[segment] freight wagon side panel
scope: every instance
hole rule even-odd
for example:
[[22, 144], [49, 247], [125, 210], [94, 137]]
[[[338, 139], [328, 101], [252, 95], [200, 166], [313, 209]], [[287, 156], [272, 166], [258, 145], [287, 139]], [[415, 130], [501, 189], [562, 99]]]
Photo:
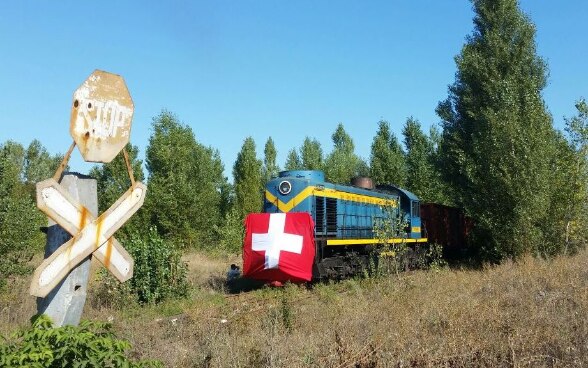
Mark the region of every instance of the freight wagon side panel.
[[463, 254], [467, 249], [467, 239], [471, 226], [471, 221], [465, 215], [461, 209], [453, 207], [432, 203], [423, 203], [421, 206], [421, 219], [426, 232], [426, 236], [431, 244], [436, 243], [442, 245], [444, 257], [451, 258], [456, 258]]

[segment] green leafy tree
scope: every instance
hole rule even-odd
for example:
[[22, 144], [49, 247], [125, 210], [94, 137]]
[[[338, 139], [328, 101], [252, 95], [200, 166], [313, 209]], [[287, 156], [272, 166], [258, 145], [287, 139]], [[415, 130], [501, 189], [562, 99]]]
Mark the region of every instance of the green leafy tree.
[[454, 200], [456, 197], [453, 193], [454, 191], [452, 186], [450, 186], [443, 176], [444, 169], [441, 157], [442, 133], [436, 125], [432, 125], [429, 130], [429, 139], [432, 147], [431, 162], [433, 166], [433, 181], [434, 195], [433, 202], [439, 203], [451, 206], [456, 206]]
[[559, 163], [553, 166], [561, 173], [558, 177], [559, 181], [554, 189], [557, 195], [554, 200], [555, 207], [563, 211], [562, 215], [555, 218], [561, 219], [559, 225], [564, 229], [561, 243], [565, 244], [565, 252], [571, 251], [585, 247], [588, 243], [588, 103], [583, 99], [576, 102], [577, 115], [570, 119], [566, 119], [566, 131], [569, 138], [566, 146], [563, 142], [558, 150]]
[[175, 115], [164, 110], [160, 115], [154, 118], [152, 126], [153, 132], [146, 151], [146, 161], [149, 174], [148, 191], [145, 203], [145, 209], [149, 216], [149, 222], [157, 227], [158, 231], [165, 237], [171, 238], [183, 245], [206, 247], [215, 240], [214, 225], [220, 222], [221, 189], [226, 186], [226, 179], [223, 175], [223, 167], [218, 151], [198, 143], [190, 127], [180, 123]]
[[269, 137], [265, 145], [264, 150], [264, 154], [263, 177], [264, 183], [268, 182], [272, 177], [277, 177], [279, 170], [279, 168], [276, 162], [277, 152], [273, 139]]
[[540, 252], [540, 246], [545, 241], [542, 225], [548, 215], [550, 182], [552, 178], [549, 167], [554, 153], [554, 128], [541, 96], [541, 91], [546, 85], [547, 65], [536, 53], [534, 24], [520, 11], [517, 0], [473, 0], [475, 28], [456, 60], [457, 67], [456, 80], [449, 88], [449, 97], [438, 105], [437, 112], [443, 122], [443, 134], [441, 156], [445, 179], [454, 187], [457, 202], [476, 220], [476, 241], [485, 256], [496, 260], [506, 257], [516, 257], [525, 252]]
[[227, 214], [232, 211], [235, 206], [235, 195], [234, 186], [225, 178], [224, 182], [221, 186], [220, 191], [220, 214], [222, 218], [226, 218]]
[[244, 235], [244, 231], [243, 220], [237, 208], [233, 207], [224, 217], [224, 222], [222, 225], [215, 228], [218, 238], [218, 242], [221, 250], [235, 253], [241, 251], [243, 245]]
[[303, 168], [302, 162], [298, 153], [296, 149], [292, 148], [288, 153], [286, 160], [285, 166], [285, 170], [302, 170]]
[[411, 117], [407, 120], [403, 130], [404, 144], [407, 150], [406, 154], [407, 174], [407, 188], [417, 194], [423, 202], [443, 202], [442, 188], [439, 176], [434, 165], [435, 155], [435, 149], [433, 141], [422, 130], [419, 122]]
[[358, 160], [354, 176], [358, 176], [369, 177], [370, 175], [370, 168], [367, 162], [363, 159], [359, 157], [358, 156]]
[[[109, 163], [94, 166], [90, 171], [90, 175], [97, 180], [99, 207], [100, 213], [108, 208], [130, 188], [131, 184], [130, 178], [122, 152], [118, 155]], [[142, 167], [142, 161], [138, 159], [139, 148], [129, 143], [126, 147], [133, 172], [134, 177], [136, 181], [142, 181], [145, 179]]]
[[255, 143], [252, 137], [247, 137], [244, 142], [240, 152], [239, 152], [233, 168], [233, 172], [235, 191], [236, 207], [242, 219], [248, 214], [261, 211], [262, 205], [262, 179], [261, 174], [262, 165], [261, 161], [257, 159]]
[[24, 182], [28, 189], [34, 197], [35, 195], [35, 185], [36, 183], [52, 177], [63, 159], [63, 155], [50, 155], [41, 142], [35, 139], [30, 144], [24, 152], [24, 159], [22, 169]]
[[35, 252], [41, 250], [44, 243], [43, 234], [39, 231], [39, 227], [46, 225], [46, 218], [37, 210], [29, 189], [23, 182], [23, 170], [25, 159], [25, 150], [20, 144], [8, 141], [0, 146], [0, 286], [5, 283], [8, 276], [29, 271], [27, 263]]
[[542, 230], [544, 231], [546, 240], [540, 249], [542, 254], [547, 255], [553, 255], [564, 252], [568, 249], [574, 251], [578, 249], [576, 241], [570, 241], [570, 233], [574, 231], [578, 213], [576, 211], [575, 201], [579, 198], [577, 189], [579, 189], [576, 175], [576, 153], [568, 140], [559, 131], [556, 139], [557, 155], [551, 158], [550, 157], [552, 174], [554, 179], [551, 184], [553, 191], [548, 209], [548, 216], [541, 225]]
[[[97, 190], [99, 209], [99, 213], [102, 213], [115, 203], [131, 186], [130, 178], [122, 152], [109, 163], [94, 166], [90, 171], [89, 175], [97, 180]], [[129, 143], [126, 147], [133, 172], [134, 177], [136, 181], [142, 181], [145, 179], [142, 167], [142, 161], [138, 159], [138, 148]], [[125, 236], [130, 229], [134, 229], [138, 231], [147, 229], [149, 225], [146, 211], [140, 210], [120, 230]]]
[[317, 139], [313, 139], [306, 137], [300, 150], [300, 155], [302, 167], [306, 170], [323, 170], [323, 152], [320, 143]]
[[23, 169], [25, 165], [25, 149], [20, 143], [8, 140], [0, 146], [1, 149], [2, 159], [5, 164], [3, 173], [6, 177], [10, 178], [10, 182], [15, 184], [18, 182], [23, 182], [25, 179]]
[[332, 136], [332, 140], [334, 144], [334, 149], [327, 157], [325, 161], [325, 176], [327, 181], [335, 183], [348, 183], [352, 177], [363, 174], [367, 165], [354, 153], [354, 145], [352, 139], [344, 129], [343, 124], [339, 123], [335, 131]]
[[404, 153], [395, 135], [391, 132], [389, 123], [383, 120], [378, 123], [379, 127], [371, 146], [370, 167], [370, 175], [376, 184], [395, 184], [402, 187], [406, 185], [407, 174], [406, 173], [406, 165]]

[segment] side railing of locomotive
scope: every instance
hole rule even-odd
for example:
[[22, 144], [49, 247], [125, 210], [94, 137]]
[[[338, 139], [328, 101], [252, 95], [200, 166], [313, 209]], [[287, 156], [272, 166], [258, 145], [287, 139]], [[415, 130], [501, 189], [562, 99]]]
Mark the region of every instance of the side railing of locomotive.
[[278, 177], [268, 182], [265, 193], [264, 212], [272, 213], [279, 212], [307, 212], [312, 215], [315, 225], [314, 231], [318, 263], [330, 257], [353, 254], [364, 254], [373, 246], [384, 242], [380, 234], [376, 234], [375, 227], [378, 221], [391, 218], [400, 218], [406, 221], [406, 227], [397, 234], [389, 234], [388, 242], [427, 242], [421, 235], [418, 198], [411, 193], [396, 187], [388, 186], [378, 190], [332, 184], [324, 182], [324, 174], [320, 171], [282, 171]]

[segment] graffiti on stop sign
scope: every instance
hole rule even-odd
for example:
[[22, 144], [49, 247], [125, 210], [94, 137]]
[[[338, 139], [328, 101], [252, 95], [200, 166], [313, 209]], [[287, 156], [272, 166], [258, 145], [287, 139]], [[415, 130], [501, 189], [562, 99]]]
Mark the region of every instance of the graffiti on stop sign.
[[[81, 99], [74, 101], [74, 107], [79, 107], [79, 111], [85, 120], [85, 126], [77, 125], [77, 133], [92, 131], [92, 135], [98, 138], [106, 138], [118, 136], [123, 137], [130, 135], [127, 128], [127, 122], [133, 113], [132, 109], [121, 105], [114, 101], [108, 101], [104, 102], [90, 99]], [[79, 106], [75, 106], [76, 102]], [[91, 115], [95, 115], [94, 119]]]

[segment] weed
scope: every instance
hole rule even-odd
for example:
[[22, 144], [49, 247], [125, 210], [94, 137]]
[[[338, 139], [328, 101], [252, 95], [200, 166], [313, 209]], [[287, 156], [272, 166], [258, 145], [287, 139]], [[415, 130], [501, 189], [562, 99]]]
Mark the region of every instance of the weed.
[[130, 349], [130, 344], [124, 340], [117, 339], [111, 329], [111, 325], [107, 323], [82, 321], [79, 327], [67, 326], [53, 328], [51, 320], [45, 315], [33, 317], [30, 328], [19, 331], [0, 345], [0, 366], [7, 367], [63, 367], [67, 366], [112, 367], [159, 367], [163, 365], [155, 361], [145, 361], [133, 362], [127, 358], [126, 351]]
[[428, 264], [428, 268], [432, 270], [439, 270], [447, 267], [448, 265], [447, 261], [443, 257], [443, 249], [442, 245], [435, 243], [429, 244], [425, 256], [425, 258]]
[[293, 327], [293, 314], [288, 295], [288, 292], [282, 292], [280, 300], [280, 307], [281, 321], [283, 326], [286, 331], [290, 332]]
[[[208, 286], [206, 281], [211, 275], [224, 273], [231, 260], [225, 262], [202, 255], [190, 255], [190, 279], [196, 287], [187, 299], [165, 301], [157, 305], [136, 305], [125, 310], [87, 305], [84, 316], [94, 319], [113, 317], [113, 331], [133, 344], [128, 356], [159, 359], [169, 366], [234, 367], [468, 367], [588, 367], [588, 271], [588, 249], [572, 257], [558, 257], [546, 260], [531, 257], [477, 269], [418, 270], [413, 272], [401, 272], [395, 277], [358, 278], [336, 283], [318, 283], [309, 289], [292, 285], [279, 289], [266, 288], [238, 294], [228, 294]], [[18, 278], [11, 282], [11, 294], [0, 297], [0, 327], [3, 332], [25, 323], [34, 308], [34, 300], [26, 294], [27, 279]]]
[[134, 260], [134, 275], [132, 279], [122, 284], [112, 278], [105, 270], [101, 270], [103, 282], [94, 303], [111, 307], [120, 308], [127, 307], [133, 298], [140, 304], [158, 303], [166, 299], [184, 297], [188, 294], [187, 268], [181, 259], [181, 254], [174, 244], [160, 236], [155, 228], [151, 228], [146, 235], [135, 233], [130, 235], [124, 245]]

